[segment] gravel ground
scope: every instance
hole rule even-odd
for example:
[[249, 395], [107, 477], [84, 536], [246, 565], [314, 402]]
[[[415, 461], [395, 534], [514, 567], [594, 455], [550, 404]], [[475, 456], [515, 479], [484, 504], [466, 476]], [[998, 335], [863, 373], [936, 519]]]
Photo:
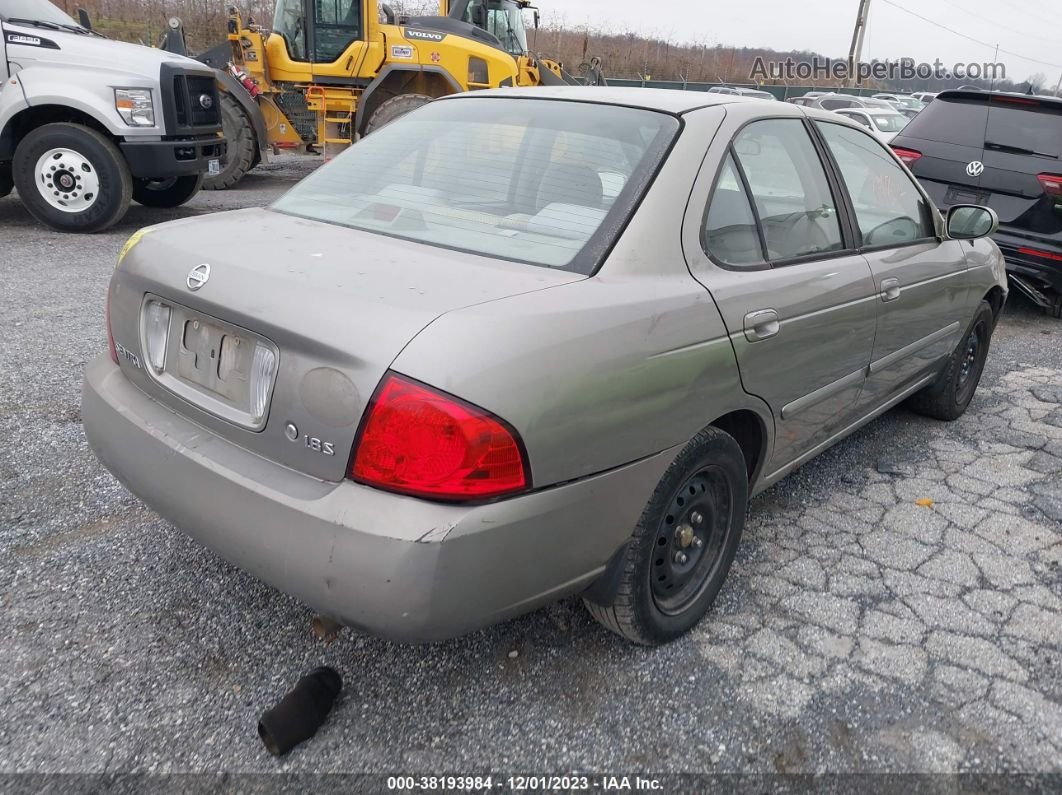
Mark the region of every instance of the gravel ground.
[[[119, 227], [101, 236], [59, 236], [34, 223], [13, 196], [0, 201], [0, 314], [5, 326], [0, 355], [0, 577], [0, 772], [250, 771], [443, 772], [614, 770], [742, 772], [1062, 772], [1062, 326], [1014, 297], [999, 328], [981, 388], [967, 417], [946, 426], [897, 409], [755, 499], [738, 561], [709, 619], [685, 639], [655, 651], [631, 647], [597, 627], [573, 600], [464, 639], [427, 647], [404, 647], [347, 632], [329, 646], [310, 638], [309, 610], [222, 562], [142, 506], [95, 461], [85, 442], [78, 409], [82, 367], [104, 347], [103, 295], [119, 246], [136, 227], [170, 217], [264, 204], [307, 171], [308, 160], [284, 160], [223, 194], [201, 194], [186, 208], [165, 215], [135, 206]], [[310, 667], [335, 664], [347, 682], [337, 709], [318, 737], [279, 762], [264, 752], [255, 731], [257, 717]]]

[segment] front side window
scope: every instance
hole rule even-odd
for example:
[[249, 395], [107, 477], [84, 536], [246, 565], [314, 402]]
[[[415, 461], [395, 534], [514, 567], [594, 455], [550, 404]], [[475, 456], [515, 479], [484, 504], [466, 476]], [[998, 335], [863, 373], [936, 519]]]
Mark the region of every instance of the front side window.
[[652, 178], [680, 123], [674, 117], [652, 111], [587, 103], [493, 98], [445, 100], [427, 105], [373, 133], [299, 183], [272, 206], [277, 211], [380, 234], [503, 259], [585, 273], [592, 272]]
[[738, 161], [745, 174], [761, 225], [769, 260], [781, 260], [840, 250], [844, 247], [837, 210], [822, 163], [802, 122], [796, 119], [771, 119], [751, 123], [735, 138], [733, 146]]
[[359, 39], [361, 34], [361, 0], [315, 0], [315, 52], [314, 61], [320, 63], [330, 63], [339, 59], [351, 43]]
[[748, 195], [737, 171], [732, 154], [728, 154], [723, 164], [712, 195], [706, 217], [703, 243], [707, 251], [722, 263], [734, 266], [758, 265], [764, 262], [761, 242]]
[[278, 0], [275, 11], [273, 26], [273, 31], [283, 38], [290, 56], [293, 60], [304, 61], [308, 60], [306, 41], [307, 34], [302, 0]]
[[499, 39], [506, 51], [514, 55], [522, 55], [528, 51], [526, 29], [524, 25], [522, 8], [512, 0], [471, 0], [465, 10], [463, 20], [484, 29]]
[[840, 170], [853, 203], [864, 245], [870, 247], [906, 244], [936, 236], [930, 207], [911, 179], [900, 167], [881, 143], [872, 137], [857, 130], [826, 122], [817, 123]]

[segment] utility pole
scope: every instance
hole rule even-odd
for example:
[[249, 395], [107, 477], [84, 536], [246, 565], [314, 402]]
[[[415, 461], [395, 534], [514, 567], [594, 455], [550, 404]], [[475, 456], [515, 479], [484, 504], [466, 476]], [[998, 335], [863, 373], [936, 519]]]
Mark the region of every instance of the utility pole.
[[851, 87], [856, 77], [855, 72], [861, 60], [865, 35], [871, 0], [860, 0], [859, 10], [855, 24], [849, 56], [849, 73], [846, 87]]

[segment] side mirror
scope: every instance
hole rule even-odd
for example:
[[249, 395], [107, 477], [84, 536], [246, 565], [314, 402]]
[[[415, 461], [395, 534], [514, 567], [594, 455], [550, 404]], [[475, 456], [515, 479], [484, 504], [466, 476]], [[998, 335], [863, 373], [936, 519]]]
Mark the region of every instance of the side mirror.
[[988, 207], [976, 205], [956, 205], [949, 209], [947, 216], [947, 228], [948, 236], [953, 239], [966, 240], [978, 239], [994, 234], [999, 227], [999, 220], [995, 211]]
[[87, 11], [82, 8], [78, 8], [78, 18], [80, 26], [88, 30], [92, 30], [92, 25], [90, 17]]
[[536, 30], [540, 28], [540, 11], [536, 8], [534, 11], [534, 26]]

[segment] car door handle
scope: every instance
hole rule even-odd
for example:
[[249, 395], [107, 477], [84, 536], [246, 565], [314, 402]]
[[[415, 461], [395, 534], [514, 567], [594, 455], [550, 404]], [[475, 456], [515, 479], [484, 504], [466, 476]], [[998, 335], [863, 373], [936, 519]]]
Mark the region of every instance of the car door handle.
[[900, 279], [892, 278], [882, 279], [880, 286], [880, 294], [882, 302], [890, 302], [898, 299], [901, 294]]
[[761, 341], [773, 337], [779, 333], [780, 325], [778, 313], [772, 309], [752, 311], [744, 316], [744, 333], [747, 339], [751, 342]]

